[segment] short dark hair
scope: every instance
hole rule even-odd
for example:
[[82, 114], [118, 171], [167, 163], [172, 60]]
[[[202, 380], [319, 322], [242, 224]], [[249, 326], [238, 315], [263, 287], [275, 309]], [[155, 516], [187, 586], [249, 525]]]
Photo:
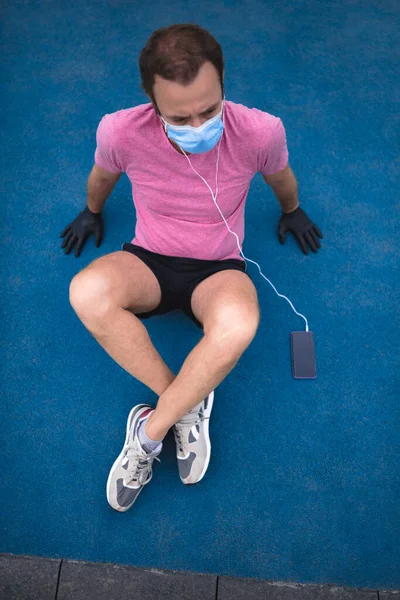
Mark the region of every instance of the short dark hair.
[[223, 76], [224, 66], [224, 60], [221, 46], [207, 30], [195, 24], [178, 24], [159, 29], [153, 32], [142, 51], [139, 58], [139, 65], [142, 82], [142, 88], [151, 100], [157, 112], [159, 112], [153, 93], [154, 78], [156, 74], [165, 79], [187, 85], [195, 79], [202, 65], [207, 61], [211, 62], [218, 72], [223, 97], [224, 93]]

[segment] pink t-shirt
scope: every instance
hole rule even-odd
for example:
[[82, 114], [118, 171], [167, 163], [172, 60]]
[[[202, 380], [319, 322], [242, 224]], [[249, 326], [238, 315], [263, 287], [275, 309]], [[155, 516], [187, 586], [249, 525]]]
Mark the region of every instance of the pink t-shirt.
[[[133, 198], [137, 216], [135, 236], [132, 242], [148, 250], [165, 255], [212, 260], [220, 260], [230, 258], [241, 258], [235, 236], [229, 232], [214, 203], [207, 185], [192, 170], [186, 157], [175, 149], [166, 136], [161, 119], [157, 115], [151, 102], [105, 115], [98, 126], [95, 164], [110, 172], [125, 172], [131, 181]], [[244, 216], [246, 199], [251, 181], [257, 171], [268, 176], [284, 169], [288, 163], [288, 154], [285, 131], [282, 122], [279, 118], [255, 108], [251, 109], [236, 103], [225, 101], [224, 114], [224, 129], [220, 149], [217, 202], [232, 231], [238, 235], [241, 246], [244, 238]], [[217, 145], [211, 150], [203, 154], [192, 154], [189, 158], [194, 168], [208, 182], [215, 195], [217, 149]]]

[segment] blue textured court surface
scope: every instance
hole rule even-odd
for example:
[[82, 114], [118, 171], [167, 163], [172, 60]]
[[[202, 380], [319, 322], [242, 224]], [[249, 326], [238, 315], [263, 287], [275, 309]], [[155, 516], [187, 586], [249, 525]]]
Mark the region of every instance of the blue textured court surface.
[[[1, 228], [2, 310], [2, 469], [0, 487], [1, 528], [0, 551], [308, 583], [332, 583], [360, 587], [400, 587], [399, 332], [399, 18], [397, 0], [298, 1], [198, 2], [79, 2], [17, 1], [2, 4], [2, 174]], [[247, 206], [245, 254], [261, 263], [266, 275], [307, 315], [316, 339], [318, 379], [304, 382], [293, 380], [290, 369], [289, 334], [304, 324], [258, 275], [256, 267], [250, 267], [260, 298], [262, 321], [257, 337], [234, 371], [218, 388], [211, 423], [213, 452], [208, 474], [198, 486], [184, 487], [178, 476], [172, 436], [167, 437], [161, 464], [155, 463], [153, 480], [127, 514], [116, 513], [108, 506], [104, 492], [109, 469], [122, 446], [127, 415], [133, 404], [157, 398], [112, 361], [79, 322], [67, 301], [70, 278], [96, 257], [116, 250], [133, 236], [135, 218], [127, 176], [122, 177], [105, 209], [106, 237], [99, 251], [91, 239], [79, 260], [63, 254], [58, 234], [84, 206], [86, 181], [93, 164], [96, 126], [104, 114], [148, 101], [139, 88], [138, 55], [153, 29], [179, 22], [195, 22], [208, 28], [222, 44], [226, 61], [226, 98], [280, 116], [286, 128], [291, 165], [298, 179], [302, 206], [324, 232], [323, 248], [317, 255], [303, 256], [292, 238], [282, 247], [275, 236], [280, 206], [259, 174], [252, 183]], [[175, 372], [201, 334], [183, 314], [175, 313], [147, 321], [154, 343]]]

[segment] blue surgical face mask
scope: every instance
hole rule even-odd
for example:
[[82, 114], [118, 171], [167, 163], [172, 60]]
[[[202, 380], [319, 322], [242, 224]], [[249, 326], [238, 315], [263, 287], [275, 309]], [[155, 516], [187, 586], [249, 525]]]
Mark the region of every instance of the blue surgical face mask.
[[168, 124], [161, 116], [168, 138], [175, 142], [178, 146], [187, 152], [195, 154], [199, 154], [207, 152], [215, 146], [221, 137], [224, 129], [224, 124], [222, 120], [222, 114], [223, 110], [221, 107], [221, 111], [214, 117], [208, 120], [199, 127], [195, 127], [188, 125], [179, 126]]

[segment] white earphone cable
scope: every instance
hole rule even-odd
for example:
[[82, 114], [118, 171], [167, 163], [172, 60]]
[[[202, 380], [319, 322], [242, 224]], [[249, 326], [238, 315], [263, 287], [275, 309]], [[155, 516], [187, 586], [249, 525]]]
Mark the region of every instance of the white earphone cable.
[[191, 163], [189, 158], [184, 150], [181, 148], [189, 163], [192, 169], [203, 181], [207, 186], [210, 191], [213, 200], [229, 232], [234, 235], [241, 255], [247, 264], [247, 261], [255, 264], [258, 268], [260, 275], [268, 282], [279, 297], [284, 299], [288, 302], [295, 314], [304, 319], [306, 326], [306, 331], [309, 332], [309, 327], [307, 318], [296, 310], [291, 301], [284, 295], [280, 294], [272, 283], [262, 272], [258, 263], [246, 257], [243, 252], [237, 234], [231, 230], [216, 200], [218, 193], [218, 171], [220, 147], [222, 135], [218, 143], [218, 151], [216, 167], [216, 190], [215, 197], [211, 188], [205, 179], [196, 171]]

